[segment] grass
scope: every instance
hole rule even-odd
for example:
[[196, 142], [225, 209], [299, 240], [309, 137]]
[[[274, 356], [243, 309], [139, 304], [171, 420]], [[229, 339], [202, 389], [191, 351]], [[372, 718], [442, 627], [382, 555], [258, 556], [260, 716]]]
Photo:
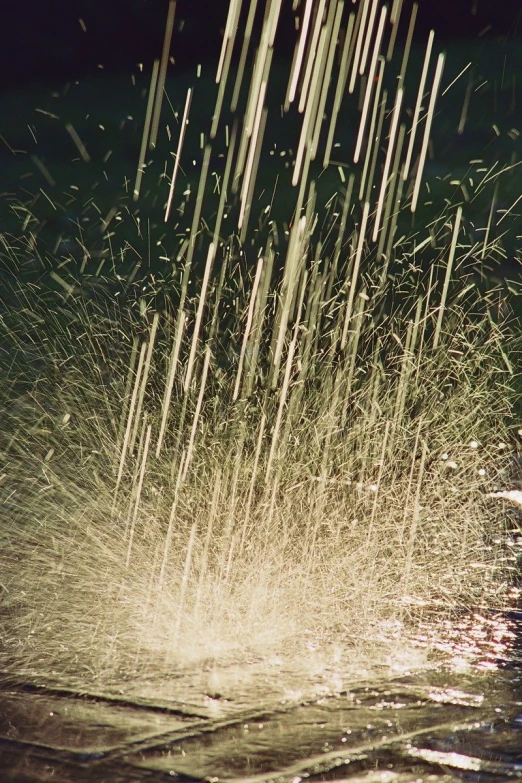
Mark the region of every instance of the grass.
[[[0, 436], [4, 525], [1, 532], [3, 661], [11, 668], [104, 678], [233, 660], [280, 654], [291, 658], [303, 643], [382, 646], [383, 629], [400, 627], [407, 638], [419, 624], [473, 606], [500, 606], [508, 600], [512, 564], [505, 552], [506, 517], [503, 508], [485, 495], [511, 481], [518, 324], [509, 314], [509, 286], [487, 280], [484, 261], [502, 260], [502, 244], [493, 227], [477, 236], [466, 221], [465, 206], [443, 204], [440, 216], [410, 237], [398, 234], [397, 220], [410, 206], [416, 172], [403, 184], [406, 125], [393, 140], [393, 113], [380, 112], [378, 92], [373, 107], [383, 126], [366, 159], [379, 161], [362, 191], [382, 193], [377, 203], [357, 199], [359, 171], [319, 210], [314, 180], [308, 177], [313, 137], [304, 135], [304, 163], [294, 203], [282, 225], [263, 213], [256, 224], [241, 219], [252, 211], [256, 190], [245, 188], [241, 205], [222, 183], [216, 214], [204, 218], [208, 184], [203, 170], [192, 215], [177, 218], [177, 244], [163, 273], [129, 280], [130, 265], [115, 232], [105, 242], [105, 262], [93, 294], [91, 270], [100, 260], [63, 253], [61, 261], [38, 255], [29, 230], [19, 238], [4, 237], [4, 298], [1, 403], [6, 424]], [[236, 167], [240, 181], [249, 181], [236, 159], [240, 136], [228, 148], [231, 179]], [[228, 239], [222, 239], [224, 214], [242, 224]], [[379, 169], [391, 160], [387, 188], [380, 188]], [[317, 32], [329, 35], [330, 15]], [[306, 107], [319, 98], [312, 88]], [[251, 144], [252, 163], [261, 148]]]

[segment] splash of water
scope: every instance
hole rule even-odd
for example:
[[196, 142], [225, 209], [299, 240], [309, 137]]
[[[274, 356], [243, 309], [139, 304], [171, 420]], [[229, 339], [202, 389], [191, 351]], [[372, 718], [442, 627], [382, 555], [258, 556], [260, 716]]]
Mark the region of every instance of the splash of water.
[[[230, 57], [239, 45], [240, 4], [231, 3], [216, 79], [217, 93], [193, 203], [190, 187], [181, 196], [183, 155], [195, 87], [187, 91], [172, 174], [161, 179], [166, 227], [192, 208], [192, 217], [175, 250], [166, 254], [170, 270], [139, 281], [139, 298], [131, 301], [137, 273], [128, 239], [108, 257], [114, 273], [103, 280], [111, 295], [87, 298], [81, 284], [89, 259], [51, 269], [54, 293], [19, 280], [10, 282], [17, 303], [5, 320], [11, 356], [33, 354], [28, 370], [16, 358], [3, 386], [6, 427], [2, 436], [4, 507], [9, 521], [2, 534], [5, 658], [10, 665], [103, 676], [262, 656], [295, 653], [296, 646], [342, 643], [362, 659], [363, 646], [400, 645], [417, 623], [468, 602], [502, 603], [508, 587], [504, 513], [486, 498], [501, 495], [512, 458], [508, 429], [516, 373], [507, 348], [514, 328], [501, 317], [504, 291], [480, 278], [475, 261], [500, 252], [490, 221], [480, 242], [472, 238], [463, 205], [448, 203], [423, 233], [399, 234], [405, 214], [417, 215], [422, 201], [423, 172], [444, 72], [444, 55], [433, 58], [430, 34], [416, 91], [406, 84], [411, 34], [400, 59], [393, 55], [400, 18], [377, 3], [349, 9], [333, 0], [304, 8], [283, 104], [283, 119], [298, 130], [291, 159], [254, 228], [251, 215], [266, 186], [272, 88], [279, 86], [275, 52], [281, 3], [268, 2], [254, 54], [246, 18], [239, 67], [234, 72]], [[140, 205], [150, 173], [144, 160], [156, 145], [168, 57], [153, 69], [133, 199]], [[345, 104], [358, 91], [360, 108], [350, 164], [331, 160]], [[315, 162], [321, 158], [325, 172], [338, 171], [342, 185], [325, 199]], [[392, 100], [385, 88], [385, 76], [399, 59], [397, 88]], [[211, 188], [212, 164], [221, 154], [226, 166]], [[284, 219], [275, 219], [274, 199], [283, 187]], [[23, 248], [13, 240], [8, 253], [22, 258]], [[168, 54], [172, 30], [171, 3], [165, 45]], [[104, 232], [120, 210], [104, 218]], [[136, 238], [143, 236], [135, 213]]]

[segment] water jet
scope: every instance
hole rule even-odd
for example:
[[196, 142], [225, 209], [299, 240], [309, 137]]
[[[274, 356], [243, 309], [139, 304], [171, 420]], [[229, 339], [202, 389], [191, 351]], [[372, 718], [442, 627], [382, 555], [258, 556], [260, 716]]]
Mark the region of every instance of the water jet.
[[[341, 644], [370, 666], [360, 647], [368, 645], [378, 666], [409, 640], [412, 651], [419, 622], [437, 622], [463, 605], [499, 607], [510, 599], [504, 511], [486, 498], [516, 496], [501, 489], [511, 457], [512, 427], [517, 396], [519, 323], [495, 317], [510, 288], [487, 273], [504, 251], [493, 217], [496, 189], [511, 173], [470, 162], [466, 191], [492, 204], [479, 239], [470, 226], [461, 180], [436, 203], [423, 176], [437, 106], [453, 77], [427, 40], [421, 77], [413, 89], [404, 79], [410, 49], [387, 56], [399, 22], [379, 3], [371, 22], [363, 19], [365, 4], [351, 8], [329, 1], [299, 33], [282, 113], [296, 133], [282, 168], [270, 182], [270, 152], [283, 152], [271, 138], [278, 5], [269, 2], [254, 45], [245, 34], [247, 68], [230, 65], [236, 32], [224, 38], [213, 112], [204, 128], [199, 179], [182, 172], [184, 144], [194, 143], [190, 119], [199, 88], [196, 76], [184, 99], [174, 162], [170, 128], [149, 147], [152, 117], [167, 112], [155, 87], [161, 76], [168, 96], [170, 71], [153, 72], [133, 190], [109, 209], [98, 208], [104, 249], [78, 257], [65, 246], [59, 264], [30, 239], [39, 203], [19, 206], [23, 231], [3, 242], [3, 331], [1, 403], [6, 421], [0, 436], [3, 504], [7, 521], [2, 530], [3, 666], [30, 675], [43, 671], [106, 682], [120, 676], [131, 677], [273, 657], [296, 663], [295, 639], [322, 654]], [[331, 157], [340, 124], [351, 112], [356, 145], [340, 163]], [[384, 89], [384, 73], [401, 77], [394, 97]], [[101, 283], [86, 295], [88, 280]]]

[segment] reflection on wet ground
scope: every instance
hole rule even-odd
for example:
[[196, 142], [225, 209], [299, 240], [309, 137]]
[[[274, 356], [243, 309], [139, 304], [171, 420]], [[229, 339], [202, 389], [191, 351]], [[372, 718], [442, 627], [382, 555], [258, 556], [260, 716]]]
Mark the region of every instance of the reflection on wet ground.
[[446, 663], [384, 677], [349, 682], [342, 670], [283, 671], [277, 661], [249, 663], [156, 681], [148, 679], [114, 683], [97, 692], [84, 684], [3, 674], [0, 684], [0, 780], [28, 783], [34, 781], [118, 783], [147, 780], [288, 782], [340, 780], [369, 783], [401, 783], [408, 781], [444, 781], [457, 778], [473, 781], [501, 781], [522, 778], [522, 612], [512, 611], [489, 616], [477, 613], [457, 620], [437, 635], [429, 626], [418, 635], [417, 646], [443, 649]]

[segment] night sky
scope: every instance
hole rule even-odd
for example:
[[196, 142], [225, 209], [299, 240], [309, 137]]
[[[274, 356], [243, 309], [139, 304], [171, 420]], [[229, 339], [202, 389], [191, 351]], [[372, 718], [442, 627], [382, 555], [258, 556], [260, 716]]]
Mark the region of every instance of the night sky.
[[[0, 51], [0, 80], [4, 87], [29, 85], [48, 80], [78, 78], [97, 71], [127, 72], [141, 62], [147, 67], [160, 54], [169, 0], [33, 0], [4, 0], [0, 13], [2, 36]], [[424, 38], [430, 28], [434, 28], [439, 42], [458, 39], [477, 39], [498, 41], [504, 38], [522, 37], [522, 0], [420, 0], [416, 36]], [[182, 69], [218, 56], [229, 0], [178, 0], [171, 54], [178, 68]], [[292, 24], [291, 0], [282, 0], [288, 11], [282, 14], [276, 47], [280, 56], [290, 56], [296, 39]], [[410, 1], [405, 0], [405, 13], [409, 14]], [[248, 10], [249, 2], [243, 2], [243, 14]], [[266, 3], [260, 2], [261, 12]]]

